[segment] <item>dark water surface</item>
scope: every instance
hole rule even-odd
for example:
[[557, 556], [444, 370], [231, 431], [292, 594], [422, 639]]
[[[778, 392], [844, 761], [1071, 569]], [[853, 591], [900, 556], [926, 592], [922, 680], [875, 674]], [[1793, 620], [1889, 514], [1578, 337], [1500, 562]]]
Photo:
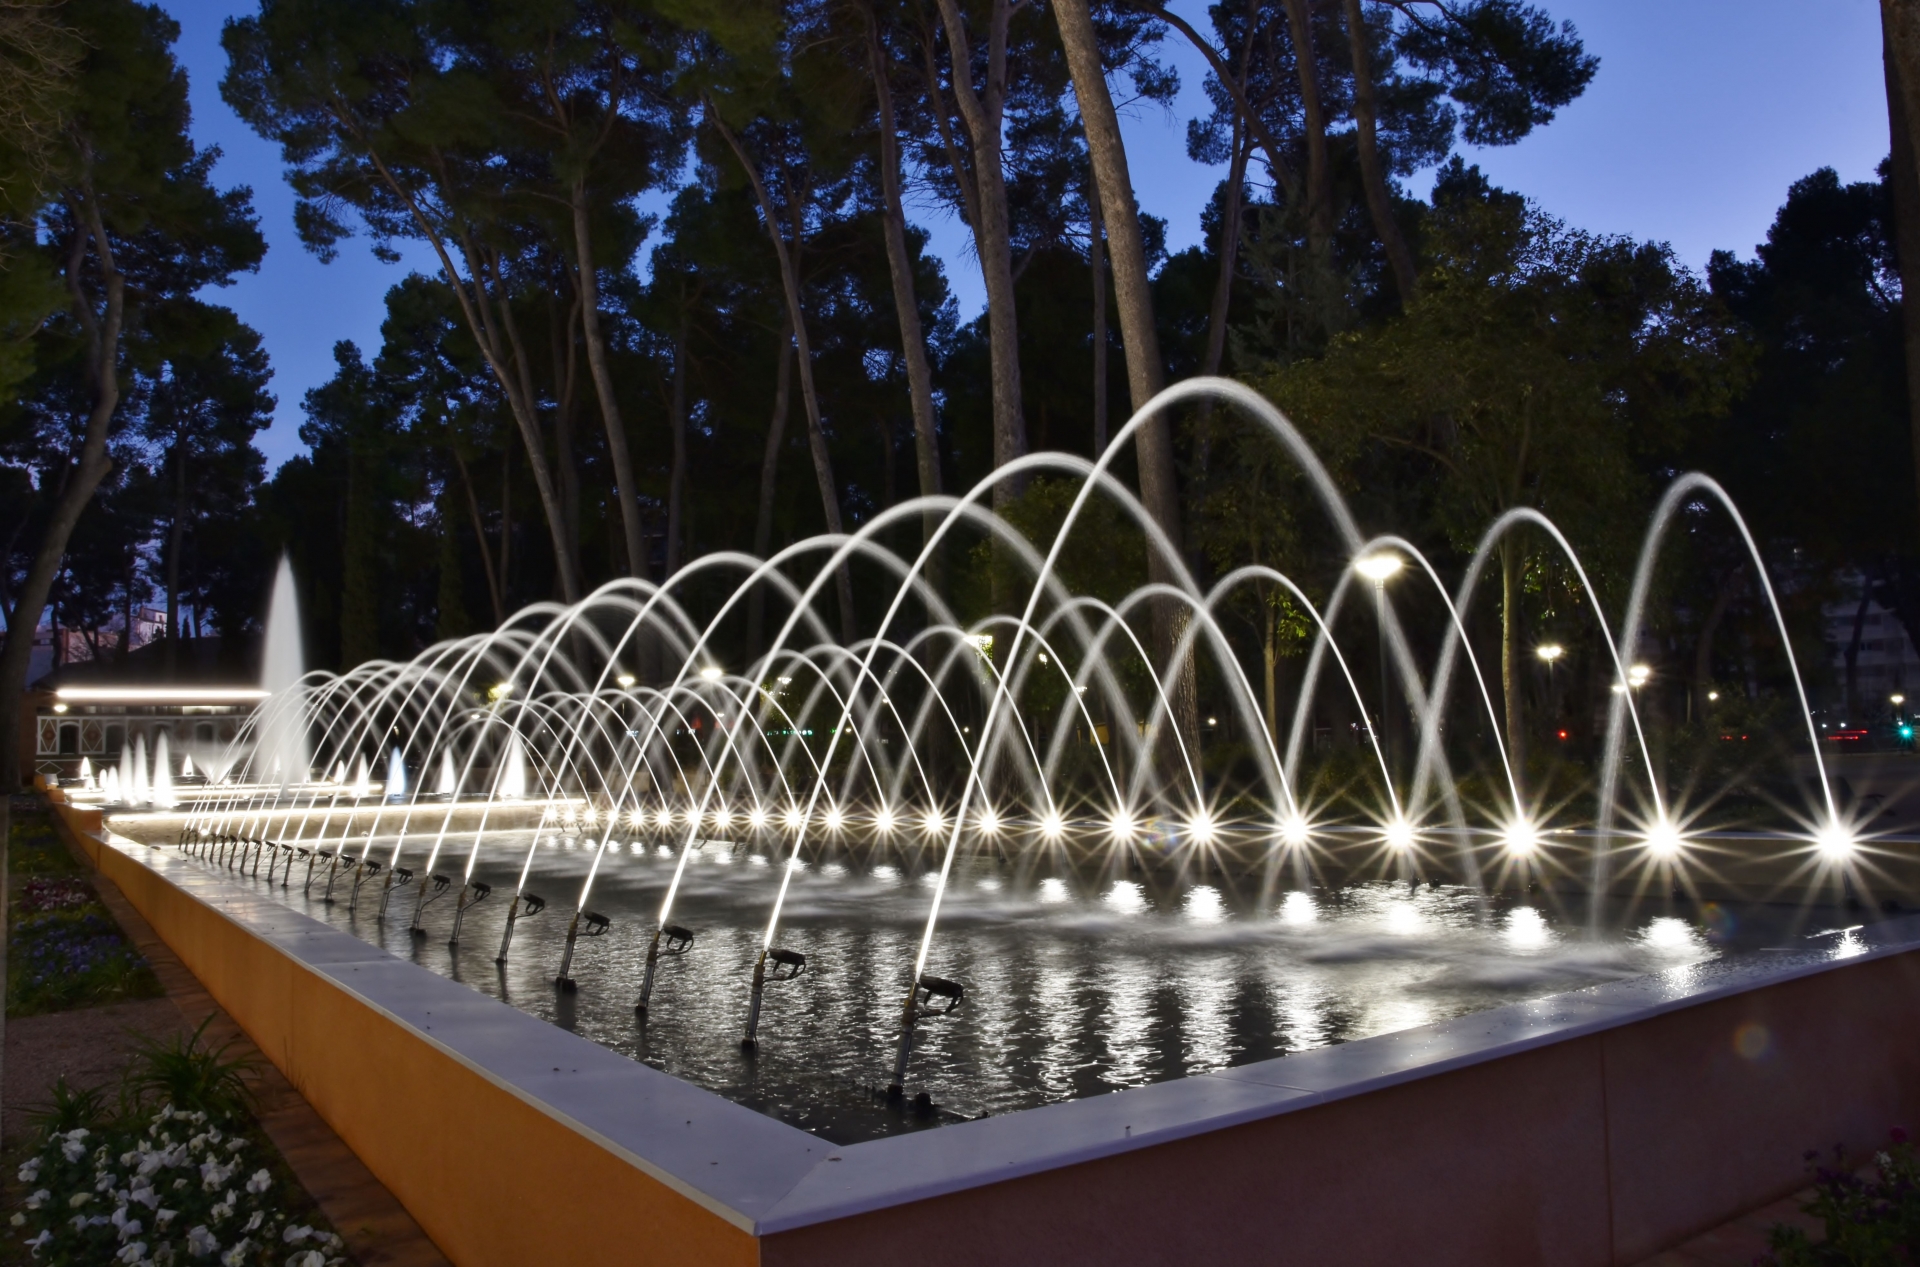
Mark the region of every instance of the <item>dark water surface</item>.
[[[687, 864], [672, 919], [697, 933], [691, 953], [663, 960], [647, 1020], [634, 1014], [648, 940], [676, 860], [663, 840], [619, 840], [607, 850], [587, 906], [612, 918], [608, 935], [579, 941], [571, 995], [554, 989], [565, 931], [596, 848], [590, 839], [544, 836], [527, 887], [551, 903], [543, 914], [519, 921], [508, 965], [495, 965], [506, 906], [533, 836], [490, 832], [473, 873], [495, 893], [466, 913], [461, 944], [449, 947], [455, 893], [425, 906], [423, 938], [408, 933], [415, 890], [398, 888], [382, 921], [376, 879], [350, 914], [342, 882], [331, 905], [302, 892], [302, 871], [272, 893], [298, 910], [661, 1070], [840, 1143], [1176, 1078], [1390, 1032], [1624, 976], [1686, 971], [1718, 957], [1782, 946], [1847, 953], [1857, 916], [1822, 907], [1722, 906], [1663, 900], [1612, 907], [1606, 932], [1590, 936], [1585, 899], [1531, 893], [1485, 899], [1465, 888], [1372, 883], [1330, 890], [1261, 892], [1258, 882], [1003, 863], [990, 854], [955, 864], [926, 971], [966, 985], [959, 1011], [921, 1024], [906, 1089], [927, 1092], [939, 1108], [929, 1117], [885, 1103], [906, 982], [924, 926], [937, 874], [851, 856], [807, 863], [795, 874], [776, 944], [808, 956], [805, 975], [767, 988], [755, 1056], [740, 1051], [755, 957], [779, 878], [765, 845], [707, 843]], [[433, 869], [459, 877], [471, 847], [471, 836], [450, 845]], [[424, 847], [410, 843], [401, 863], [423, 873]]]

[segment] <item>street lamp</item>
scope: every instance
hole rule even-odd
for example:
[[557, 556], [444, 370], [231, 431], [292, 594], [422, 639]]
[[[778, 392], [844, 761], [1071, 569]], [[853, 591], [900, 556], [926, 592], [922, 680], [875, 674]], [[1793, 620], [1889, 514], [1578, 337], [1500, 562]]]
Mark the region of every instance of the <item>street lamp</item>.
[[1536, 648], [1536, 656], [1541, 660], [1551, 666], [1564, 656], [1566, 650], [1562, 645], [1555, 643], [1542, 644]]
[[1355, 570], [1375, 584], [1380, 689], [1378, 710], [1379, 720], [1377, 739], [1384, 764], [1390, 769], [1392, 765], [1387, 725], [1388, 709], [1388, 679], [1384, 592], [1385, 583], [1403, 568], [1404, 560], [1395, 553], [1383, 551], [1358, 558], [1354, 564]]

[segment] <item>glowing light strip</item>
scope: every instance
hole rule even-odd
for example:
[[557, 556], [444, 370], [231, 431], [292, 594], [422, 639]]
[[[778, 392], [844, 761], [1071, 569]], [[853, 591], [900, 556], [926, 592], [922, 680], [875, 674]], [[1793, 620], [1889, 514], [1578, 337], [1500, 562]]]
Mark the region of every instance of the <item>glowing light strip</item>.
[[210, 703], [252, 702], [266, 699], [270, 693], [261, 688], [111, 688], [61, 687], [54, 693], [62, 700], [81, 702], [116, 702], [143, 703], [147, 702]]

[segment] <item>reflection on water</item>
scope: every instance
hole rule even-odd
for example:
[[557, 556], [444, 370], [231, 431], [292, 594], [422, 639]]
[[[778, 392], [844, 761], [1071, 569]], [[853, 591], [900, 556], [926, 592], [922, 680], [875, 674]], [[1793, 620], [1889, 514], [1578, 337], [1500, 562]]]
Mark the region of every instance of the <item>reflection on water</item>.
[[[1585, 898], [1484, 899], [1467, 889], [1373, 884], [1334, 890], [1268, 892], [1212, 874], [1195, 884], [1159, 872], [1029, 871], [988, 856], [956, 862], [927, 970], [966, 984], [966, 1002], [953, 1016], [923, 1022], [908, 1083], [930, 1092], [946, 1119], [1016, 1110], [1368, 1037], [1604, 980], [1657, 971], [1687, 972], [1722, 954], [1809, 936], [1772, 908], [1713, 913], [1664, 902], [1621, 913], [1619, 931], [1596, 939], [1584, 929]], [[423, 938], [408, 935], [414, 890], [399, 890], [384, 922], [371, 884], [355, 914], [292, 889], [272, 891], [294, 907], [624, 1054], [843, 1143], [923, 1124], [887, 1108], [873, 1088], [887, 1081], [900, 1013], [935, 874], [909, 859], [816, 858], [794, 871], [778, 945], [808, 956], [803, 978], [768, 986], [755, 1057], [739, 1052], [752, 967], [779, 872], [769, 847], [710, 842], [689, 858], [674, 917], [698, 935], [691, 953], [664, 961], [644, 1026], [633, 1013], [651, 924], [675, 865], [672, 850], [619, 841], [602, 862], [589, 905], [614, 921], [610, 935], [581, 942], [572, 971], [580, 991], [563, 997], [552, 988], [566, 924], [596, 850], [569, 835], [540, 850], [528, 888], [551, 903], [545, 914], [518, 922], [510, 965], [495, 967], [501, 915], [530, 841], [524, 832], [489, 835], [474, 872], [497, 896], [469, 911], [460, 946], [448, 947], [453, 897], [426, 907]], [[1812, 943], [1839, 955], [1860, 952], [1852, 929], [1830, 929]]]

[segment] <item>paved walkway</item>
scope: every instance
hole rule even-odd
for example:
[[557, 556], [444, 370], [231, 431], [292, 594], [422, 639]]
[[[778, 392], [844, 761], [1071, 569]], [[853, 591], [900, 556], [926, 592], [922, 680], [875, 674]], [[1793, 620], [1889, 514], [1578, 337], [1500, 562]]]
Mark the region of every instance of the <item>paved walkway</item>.
[[1800, 1211], [1812, 1193], [1809, 1189], [1752, 1211], [1679, 1246], [1646, 1259], [1636, 1267], [1747, 1267], [1764, 1260], [1768, 1252], [1767, 1231], [1778, 1223], [1798, 1226], [1811, 1233], [1819, 1233], [1821, 1224]]
[[[148, 1009], [169, 1004], [175, 1009], [174, 1023], [191, 1029], [212, 1014], [205, 1036], [214, 1046], [232, 1040], [234, 1053], [255, 1056], [262, 1071], [256, 1085], [259, 1123], [298, 1179], [342, 1237], [358, 1267], [451, 1267], [447, 1260], [412, 1217], [218, 1005], [108, 878], [96, 872], [92, 877], [101, 899], [151, 964], [169, 999], [125, 1006]], [[13, 1050], [17, 1021], [8, 1024], [7, 1074], [10, 1084], [16, 1067]], [[141, 1020], [154, 1025], [154, 1017], [146, 1014]], [[10, 1085], [6, 1102], [15, 1103]]]

